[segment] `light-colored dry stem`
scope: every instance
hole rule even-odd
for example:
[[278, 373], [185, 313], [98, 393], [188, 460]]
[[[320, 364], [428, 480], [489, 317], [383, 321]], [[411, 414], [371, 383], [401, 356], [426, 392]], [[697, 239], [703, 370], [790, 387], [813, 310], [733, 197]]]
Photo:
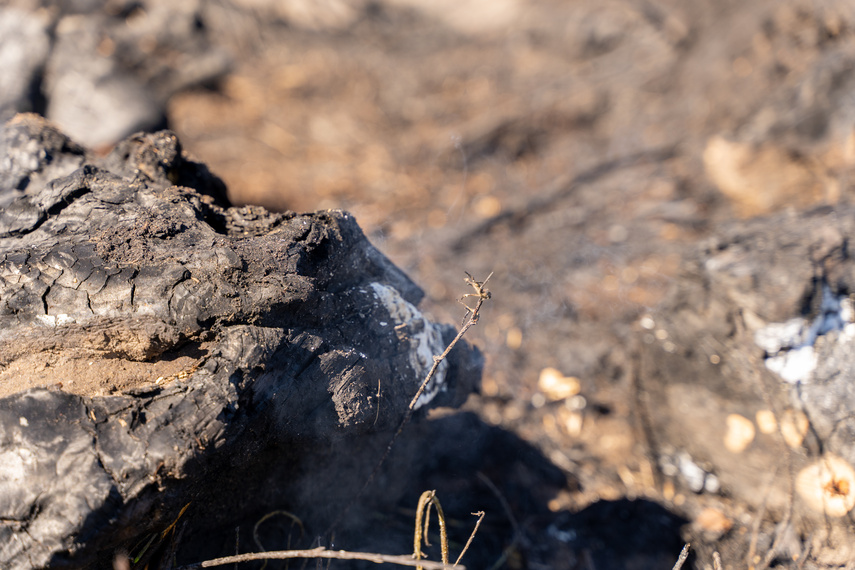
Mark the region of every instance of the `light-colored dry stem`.
[[[350, 560], [362, 560], [382, 564], [394, 564], [413, 567], [420, 566], [426, 570], [451, 570], [452, 566], [438, 562], [417, 561], [408, 555], [388, 555], [373, 553], [342, 551], [330, 551], [323, 547], [304, 550], [275, 551], [259, 553], [250, 553], [213, 559], [198, 563], [179, 567], [177, 570], [193, 570], [258, 560], [308, 558]], [[465, 570], [465, 567], [459, 566], [454, 570]]]

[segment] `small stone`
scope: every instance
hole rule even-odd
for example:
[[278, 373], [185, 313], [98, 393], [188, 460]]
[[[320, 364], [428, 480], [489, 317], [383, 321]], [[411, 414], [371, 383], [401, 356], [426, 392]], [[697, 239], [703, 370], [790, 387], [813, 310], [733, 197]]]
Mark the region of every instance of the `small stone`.
[[542, 370], [538, 382], [538, 388], [552, 401], [562, 400], [578, 394], [581, 388], [579, 378], [564, 376], [560, 371], [554, 368], [548, 367]]
[[727, 449], [733, 453], [741, 453], [753, 442], [755, 435], [755, 428], [753, 422], [741, 415], [737, 414], [730, 414], [726, 420], [726, 431], [724, 439], [724, 444]]
[[760, 410], [756, 413], [755, 418], [759, 431], [764, 434], [773, 434], [777, 429], [777, 421], [774, 413], [770, 410]]
[[718, 534], [722, 534], [728, 531], [733, 525], [733, 521], [726, 516], [719, 510], [712, 508], [705, 508], [697, 517], [694, 522], [699, 527], [705, 531]]
[[802, 470], [798, 475], [796, 481], [796, 489], [799, 495], [811, 509], [831, 517], [844, 517], [855, 505], [855, 470], [843, 459], [833, 454], [829, 454], [818, 461]]

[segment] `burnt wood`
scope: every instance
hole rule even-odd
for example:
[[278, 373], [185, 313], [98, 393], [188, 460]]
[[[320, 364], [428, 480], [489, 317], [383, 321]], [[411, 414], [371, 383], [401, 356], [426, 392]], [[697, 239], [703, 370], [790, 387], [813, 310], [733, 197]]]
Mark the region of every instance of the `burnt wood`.
[[[97, 158], [36, 115], [20, 115], [7, 123], [0, 136], [0, 376], [0, 511], [0, 567], [11, 569], [66, 565], [85, 566], [169, 524], [185, 504], [217, 499], [235, 509], [256, 508], [222, 498], [239, 492], [233, 470], [263, 481], [275, 458], [288, 457], [288, 467], [275, 467], [281, 476], [314, 480], [314, 495], [299, 496], [300, 504], [318, 506], [320, 514], [306, 519], [328, 523], [370, 472], [379, 444], [365, 446], [360, 459], [356, 442], [375, 433], [379, 442], [395, 427], [433, 360], [455, 333], [454, 327], [432, 323], [415, 308], [423, 292], [367, 241], [353, 217], [342, 211], [272, 213], [258, 207], [229, 207], [223, 184], [202, 165], [188, 159], [171, 131], [133, 135], [104, 157]], [[459, 405], [479, 380], [480, 353], [464, 344], [441, 367], [420, 406]], [[346, 475], [314, 472], [311, 456], [332, 449], [353, 451], [354, 472]], [[182, 369], [160, 377], [157, 367], [182, 362]], [[266, 483], [242, 480], [245, 488], [264, 488]], [[336, 508], [326, 498], [340, 497]]]

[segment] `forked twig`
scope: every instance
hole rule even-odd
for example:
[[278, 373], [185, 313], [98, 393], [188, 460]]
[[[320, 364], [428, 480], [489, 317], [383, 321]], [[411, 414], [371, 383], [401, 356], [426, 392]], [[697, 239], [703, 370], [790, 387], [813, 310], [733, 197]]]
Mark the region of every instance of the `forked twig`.
[[[444, 513], [434, 491], [424, 491], [420, 497], [417, 509], [415, 530], [414, 537], [414, 549], [413, 558], [418, 561], [422, 559], [421, 546], [422, 539], [426, 545], [430, 546], [428, 539], [428, 529], [431, 505], [436, 509], [440, 528], [440, 537], [442, 564], [448, 566], [448, 546], [446, 522]], [[423, 566], [419, 564], [416, 569], [422, 570]]]
[[[485, 300], [491, 299], [492, 295], [490, 291], [484, 287], [486, 283], [493, 274], [492, 271], [484, 281], [478, 282], [466, 271], [467, 278], [463, 280], [474, 288], [477, 293], [465, 295], [458, 300], [467, 310], [461, 328], [456, 336], [449, 344], [441, 355], [433, 357], [434, 363], [414, 396], [396, 433], [390, 442], [389, 448], [408, 422], [411, 417], [418, 400], [435, 374], [439, 365], [448, 355], [457, 343], [471, 327], [479, 322], [480, 310]], [[475, 307], [471, 308], [462, 301], [468, 297], [478, 297]], [[376, 474], [376, 469], [372, 476]], [[385, 460], [386, 454], [382, 459]]]
[[[470, 273], [466, 272], [467, 277], [463, 280], [474, 288], [475, 293], [469, 293], [462, 296], [458, 301], [461, 304], [468, 310], [464, 316], [461, 325], [464, 326], [467, 318], [471, 315], [475, 317], [475, 322], [477, 322], [477, 312], [484, 300], [491, 299], [491, 292], [484, 287], [485, 283], [489, 280], [493, 273], [491, 272], [485, 280], [480, 282], [474, 279]], [[471, 308], [463, 301], [469, 297], [474, 297], [478, 299], [476, 308]]]
[[[428, 531], [431, 505], [436, 509], [440, 530], [440, 541], [442, 564], [448, 567], [449, 561], [449, 556], [446, 519], [444, 513], [434, 490], [422, 492], [417, 507], [414, 536], [414, 549], [413, 558], [419, 562], [422, 558], [421, 545], [423, 541], [426, 546], [430, 546], [428, 538]], [[459, 563], [471, 544], [485, 515], [483, 510], [472, 514], [479, 517], [471, 534], [460, 554], [454, 564], [453, 568], [460, 568]], [[419, 565], [417, 569], [422, 570], [425, 565]]]
[[455, 562], [454, 566], [457, 568], [462, 558], [467, 551], [471, 544], [483, 520], [485, 515], [485, 511], [479, 511], [470, 514], [479, 517], [477, 521], [470, 536], [460, 554]]

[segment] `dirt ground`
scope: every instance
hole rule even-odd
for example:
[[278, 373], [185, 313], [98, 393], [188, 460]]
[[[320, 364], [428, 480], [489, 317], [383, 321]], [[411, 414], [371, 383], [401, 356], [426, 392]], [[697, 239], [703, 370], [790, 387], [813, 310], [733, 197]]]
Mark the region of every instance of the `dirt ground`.
[[[536, 448], [573, 483], [547, 499], [555, 521], [609, 526], [613, 534], [598, 546], [561, 557], [574, 539], [561, 534], [562, 523], [530, 527], [509, 567], [625, 568], [670, 567], [680, 550], [679, 525], [687, 522], [719, 535], [746, 514], [723, 498], [711, 499], [661, 483], [634, 413], [630, 339], [679, 276], [681, 255], [729, 219], [840, 199], [840, 179], [849, 164], [845, 137], [832, 122], [804, 134], [800, 103], [786, 104], [819, 62], [853, 44], [853, 11], [843, 2], [794, 1], [556, 0], [403, 0], [270, 3], [246, 0], [233, 4], [231, 26], [220, 24], [221, 40], [235, 59], [231, 74], [208, 88], [182, 92], [169, 100], [168, 121], [188, 151], [226, 181], [232, 201], [292, 210], [343, 209], [353, 212], [369, 239], [427, 291], [422, 307], [437, 321], [460, 322], [465, 271], [488, 281], [493, 297], [467, 339], [481, 347], [487, 362], [481, 391], [465, 408]], [[758, 181], [791, 170], [802, 185], [796, 190], [769, 188], [759, 201], [745, 195]], [[669, 557], [621, 558], [621, 543], [630, 552], [628, 534], [639, 544], [666, 543]], [[672, 517], [663, 527], [632, 522]], [[611, 548], [616, 558], [595, 557]]]

